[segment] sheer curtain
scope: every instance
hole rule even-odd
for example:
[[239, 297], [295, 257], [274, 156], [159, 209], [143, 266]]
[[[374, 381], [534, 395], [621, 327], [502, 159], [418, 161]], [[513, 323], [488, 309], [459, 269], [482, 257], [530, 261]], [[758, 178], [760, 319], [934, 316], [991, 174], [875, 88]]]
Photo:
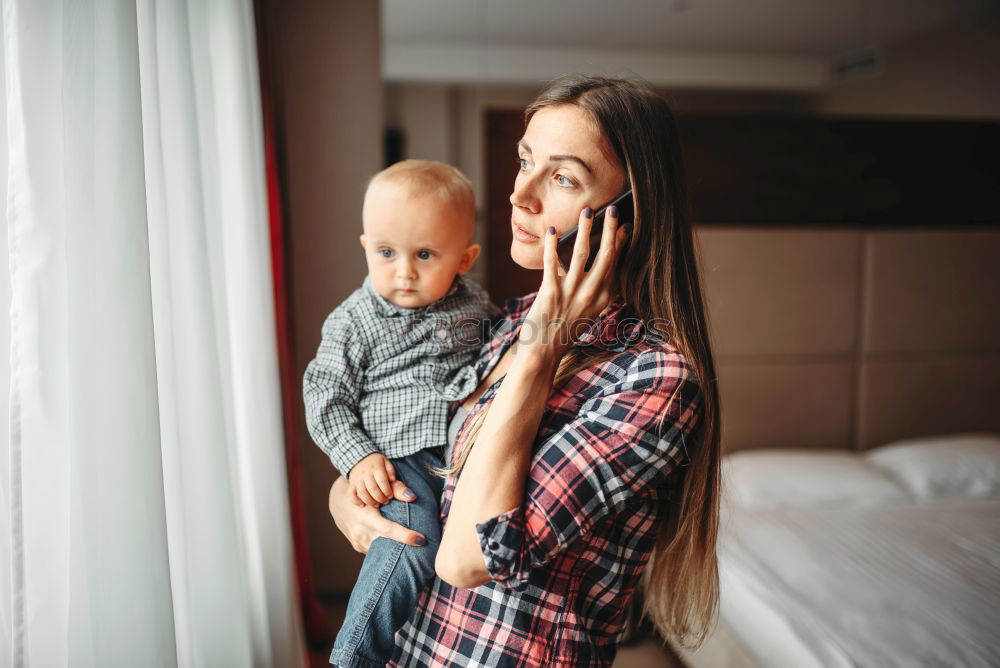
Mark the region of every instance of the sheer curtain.
[[17, 666], [304, 666], [294, 580], [282, 438], [253, 19], [249, 0], [3, 0], [4, 130], [0, 136], [9, 283], [0, 280], [0, 297], [10, 304], [10, 321], [0, 323], [0, 345], [10, 341], [9, 397], [9, 435], [0, 454], [0, 494], [7, 510], [0, 519], [1, 664]]

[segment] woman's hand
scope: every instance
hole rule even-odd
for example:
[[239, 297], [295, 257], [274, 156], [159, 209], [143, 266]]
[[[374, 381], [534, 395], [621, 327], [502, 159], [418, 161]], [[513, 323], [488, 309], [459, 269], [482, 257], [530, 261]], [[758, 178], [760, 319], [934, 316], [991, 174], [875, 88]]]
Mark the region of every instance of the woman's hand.
[[553, 354], [557, 361], [572, 344], [575, 338], [586, 332], [595, 317], [607, 307], [615, 295], [611, 272], [624, 239], [624, 228], [619, 230], [617, 212], [613, 207], [606, 213], [600, 247], [590, 271], [583, 271], [590, 251], [589, 242], [594, 213], [588, 208], [581, 211], [571, 264], [562, 274], [557, 254], [557, 236], [550, 226], [543, 239], [544, 251], [542, 284], [531, 307], [526, 315], [518, 342], [521, 351]]
[[556, 248], [557, 237], [551, 229], [544, 237], [544, 274], [542, 284], [520, 330], [516, 355], [491, 403], [456, 484], [435, 565], [437, 576], [457, 588], [476, 587], [490, 580], [477, 528], [480, 523], [523, 505], [534, 444], [542, 416], [551, 393], [558, 361], [573, 342], [571, 334], [587, 331], [584, 327], [610, 303], [613, 293], [609, 274], [623, 237], [618, 237], [616, 216], [607, 215], [600, 248], [590, 272], [582, 271], [589, 253], [588, 240], [592, 223], [592, 213], [586, 209], [581, 215], [579, 231], [569, 269], [564, 276], [560, 276]]
[[[341, 476], [332, 484], [329, 496], [329, 509], [337, 527], [349, 541], [354, 549], [363, 554], [367, 552], [372, 541], [379, 536], [414, 546], [426, 545], [426, 538], [419, 533], [404, 527], [383, 517], [378, 508], [355, 504], [351, 497], [348, 481]], [[414, 501], [415, 497], [402, 481], [397, 480], [391, 483], [395, 499], [406, 502]]]

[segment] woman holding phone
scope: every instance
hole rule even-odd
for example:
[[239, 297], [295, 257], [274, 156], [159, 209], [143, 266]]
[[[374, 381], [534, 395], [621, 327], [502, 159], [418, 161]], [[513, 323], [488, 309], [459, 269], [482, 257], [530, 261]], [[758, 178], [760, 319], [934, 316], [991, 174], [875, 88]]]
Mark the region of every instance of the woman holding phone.
[[[442, 500], [443, 533], [436, 563], [437, 576], [399, 632], [390, 666], [579, 666], [612, 664], [631, 600], [644, 579], [646, 612], [663, 635], [690, 646], [701, 644], [715, 617], [718, 595], [716, 558], [719, 488], [719, 405], [674, 119], [666, 102], [644, 85], [622, 80], [572, 76], [552, 83], [527, 109], [525, 132], [517, 147], [519, 170], [512, 195], [512, 259], [523, 267], [542, 270], [539, 291], [507, 303], [492, 339], [485, 343], [477, 367], [481, 383], [473, 395], [453, 405], [449, 473]], [[339, 528], [361, 552], [379, 535], [418, 546], [420, 535], [385, 519], [375, 509], [353, 505], [341, 479], [331, 488], [330, 509]], [[607, 208], [598, 249], [590, 248], [595, 210], [631, 190], [632, 220], [620, 221], [618, 205]], [[569, 267], [559, 261], [556, 241], [578, 225]], [[395, 498], [405, 500], [405, 481], [398, 481]]]

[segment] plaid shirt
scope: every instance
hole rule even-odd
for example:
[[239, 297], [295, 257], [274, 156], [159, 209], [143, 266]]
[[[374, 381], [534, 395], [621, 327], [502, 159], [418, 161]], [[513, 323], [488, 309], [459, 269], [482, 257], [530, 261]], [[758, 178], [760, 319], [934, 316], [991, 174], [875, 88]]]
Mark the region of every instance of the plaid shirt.
[[497, 311], [482, 288], [472, 280], [458, 275], [448, 293], [442, 299], [420, 308], [400, 307], [388, 301], [373, 288], [369, 278], [326, 318], [317, 355], [308, 365], [302, 382], [307, 422], [312, 438], [330, 458], [336, 468], [345, 476], [364, 457], [377, 451], [389, 458], [400, 458], [429, 447], [446, 445], [449, 402], [467, 397], [479, 383], [472, 366], [482, 342], [483, 323]]
[[[679, 479], [671, 473], [688, 460], [684, 441], [696, 427], [702, 410], [702, 391], [683, 357], [643, 324], [621, 300], [608, 306], [588, 332], [588, 346], [618, 352], [612, 359], [581, 372], [551, 394], [540, 423], [522, 505], [476, 526], [491, 582], [474, 589], [457, 589], [436, 578], [420, 597], [416, 610], [397, 634], [393, 666], [610, 666], [642, 571], [654, 546], [663, 507]], [[484, 348], [476, 369], [483, 379], [515, 339], [534, 295], [508, 301], [495, 336]], [[456, 453], [475, 416], [489, 405], [499, 386], [499, 380], [476, 403], [457, 436]], [[442, 520], [446, 521], [456, 481], [448, 480], [442, 500]], [[661, 435], [654, 424], [667, 411]]]

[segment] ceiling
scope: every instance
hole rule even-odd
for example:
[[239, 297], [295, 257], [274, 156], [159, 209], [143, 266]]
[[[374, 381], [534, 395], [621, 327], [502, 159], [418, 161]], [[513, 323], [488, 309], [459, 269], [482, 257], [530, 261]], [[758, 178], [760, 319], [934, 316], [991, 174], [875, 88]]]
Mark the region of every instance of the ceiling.
[[999, 8], [995, 0], [382, 0], [385, 75], [390, 80], [482, 81], [528, 83], [561, 68], [627, 70], [647, 77], [643, 69], [669, 72], [696, 71], [694, 78], [712, 86], [712, 72], [736, 79], [756, 76], [759, 85], [782, 87], [782, 81], [793, 89], [823, 86], [833, 57], [864, 47], [882, 49], [903, 39]]

